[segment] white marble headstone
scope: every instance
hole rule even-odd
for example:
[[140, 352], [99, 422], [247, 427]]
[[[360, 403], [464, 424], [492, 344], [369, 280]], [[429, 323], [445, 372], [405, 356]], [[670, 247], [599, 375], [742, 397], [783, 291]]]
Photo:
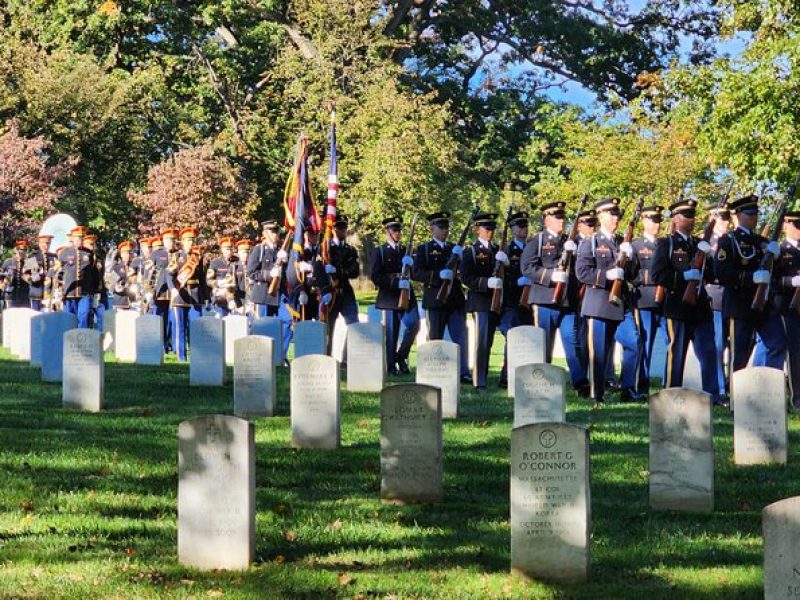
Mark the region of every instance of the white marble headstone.
[[10, 319], [8, 327], [8, 334], [10, 338], [10, 350], [13, 355], [23, 360], [30, 360], [30, 322], [31, 318], [39, 313], [29, 308], [16, 308], [9, 310], [13, 310], [13, 315]]
[[278, 317], [266, 317], [264, 318], [254, 319], [251, 324], [251, 334], [264, 336], [272, 338], [275, 342], [274, 362], [276, 367], [283, 366], [283, 360], [282, 352], [283, 344], [283, 323]]
[[276, 393], [275, 367], [273, 357], [276, 344], [274, 339], [265, 336], [252, 335], [237, 339], [234, 346], [234, 414], [243, 417], [268, 417], [273, 416]]
[[348, 391], [379, 392], [383, 387], [385, 372], [385, 353], [384, 326], [380, 323], [355, 323], [348, 326], [347, 331], [347, 387]]
[[515, 369], [518, 365], [534, 363], [546, 363], [546, 344], [545, 329], [532, 326], [518, 326], [512, 328], [508, 331], [506, 340], [507, 346], [507, 370], [508, 384], [507, 393], [509, 397], [513, 397], [515, 389], [515, 381], [514, 377]]
[[749, 367], [733, 373], [731, 385], [734, 410], [734, 462], [738, 465], [745, 465], [775, 463], [786, 463], [788, 439], [785, 376], [782, 370], [765, 367]]
[[316, 321], [299, 321], [294, 324], [293, 330], [294, 350], [294, 359], [311, 354], [327, 354], [327, 324]]
[[43, 344], [42, 331], [43, 317], [45, 313], [40, 312], [31, 317], [29, 325], [30, 327], [30, 364], [34, 367], [41, 367], [42, 363]]
[[225, 371], [224, 352], [225, 348], [224, 341], [224, 324], [222, 320], [215, 317], [201, 317], [190, 322], [190, 339], [191, 343], [190, 358], [190, 385], [213, 386], [224, 386]]
[[163, 362], [163, 325], [161, 316], [149, 314], [139, 315], [136, 321], [136, 363], [140, 365], [161, 365]]
[[340, 446], [340, 415], [339, 364], [335, 359], [324, 354], [312, 354], [293, 359], [290, 368], [290, 407], [293, 448], [313, 448], [334, 449]]
[[515, 370], [514, 419], [514, 427], [520, 427], [531, 423], [554, 422], [565, 422], [566, 418], [565, 382], [566, 376], [564, 368], [546, 363], [518, 365]]
[[75, 408], [98, 413], [102, 408], [104, 393], [104, 357], [102, 347], [102, 335], [99, 331], [87, 329], [74, 329], [64, 333], [63, 346], [63, 366], [62, 403], [65, 408]]
[[416, 383], [437, 387], [441, 390], [442, 408], [442, 418], [458, 418], [460, 379], [460, 355], [459, 345], [452, 342], [441, 340], [437, 340], [423, 343], [417, 347], [416, 372]]
[[225, 330], [225, 363], [230, 366], [234, 364], [234, 347], [235, 341], [248, 335], [249, 327], [249, 323], [247, 317], [242, 315], [229, 315], [223, 318]]
[[41, 319], [42, 357], [42, 380], [46, 382], [61, 382], [63, 378], [63, 359], [64, 333], [77, 327], [77, 317], [73, 314], [59, 311], [43, 314]]
[[118, 309], [116, 311], [114, 331], [114, 353], [117, 359], [122, 362], [136, 362], [137, 335], [136, 326], [137, 320], [140, 316], [139, 311]]
[[800, 598], [800, 497], [792, 497], [770, 504], [763, 509], [762, 517], [764, 555], [764, 599], [769, 600], [783, 598]]

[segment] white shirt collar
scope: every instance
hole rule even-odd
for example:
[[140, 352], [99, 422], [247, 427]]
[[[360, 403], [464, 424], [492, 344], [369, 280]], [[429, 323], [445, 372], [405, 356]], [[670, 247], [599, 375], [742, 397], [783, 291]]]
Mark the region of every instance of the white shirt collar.
[[752, 231], [749, 229], [741, 225], [737, 226], [737, 228], [748, 234], [752, 234]]
[[490, 248], [490, 242], [480, 238], [479, 237], [478, 242], [485, 248]]
[[446, 244], [446, 242], [444, 242], [440, 241], [435, 238], [433, 238], [433, 240], [440, 248], [444, 249]]
[[394, 250], [397, 248], [397, 244], [394, 242], [390, 240], [387, 240], [387, 245]]
[[799, 241], [788, 238], [785, 239], [785, 240], [788, 244], [794, 248], [798, 248]]
[[558, 237], [559, 234], [557, 234], [553, 231], [548, 228], [546, 230], [548, 234], [554, 237]]
[[656, 236], [651, 234], [645, 233], [643, 235], [644, 239], [645, 239], [650, 242], [655, 242], [656, 238]]
[[684, 241], [687, 241], [689, 238], [690, 237], [679, 230], [677, 228], [675, 231], [682, 237]]
[[616, 235], [606, 230], [606, 229], [602, 227], [599, 229], [599, 233], [606, 237], [613, 239]]

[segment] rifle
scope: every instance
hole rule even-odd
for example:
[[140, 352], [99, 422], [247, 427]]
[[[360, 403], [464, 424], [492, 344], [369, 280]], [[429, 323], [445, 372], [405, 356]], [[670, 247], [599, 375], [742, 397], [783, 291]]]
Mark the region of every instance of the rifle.
[[[272, 278], [268, 291], [268, 296], [276, 296], [280, 288], [282, 275], [282, 271], [285, 261], [280, 259], [276, 259], [275, 266], [281, 267], [281, 273], [276, 277]], [[281, 248], [285, 252], [287, 252], [292, 242], [293, 234], [291, 230], [286, 232], [287, 233]]]
[[[641, 212], [645, 198], [641, 197], [636, 205], [634, 213], [628, 225], [623, 238], [623, 243], [630, 243], [633, 236], [634, 228], [640, 217]], [[609, 296], [609, 302], [618, 307], [622, 302], [622, 290], [625, 279], [617, 279], [613, 281]], [[620, 253], [616, 262], [616, 267], [624, 269], [628, 262], [629, 258], [626, 254]]]
[[[490, 310], [498, 315], [502, 314], [503, 306], [503, 288], [502, 286], [493, 290]], [[500, 250], [505, 252], [506, 250], [509, 224], [509, 220], [513, 212], [513, 206], [509, 205], [507, 212], [500, 246]], [[504, 264], [499, 261], [495, 261], [493, 277], [503, 279], [505, 274]]]
[[[588, 199], [588, 194], [584, 194], [582, 198], [577, 212], [570, 229], [568, 236], [568, 241], [574, 242], [578, 234], [578, 216], [583, 210]], [[569, 271], [573, 252], [563, 249], [556, 271], [564, 273]], [[552, 297], [552, 303], [557, 305], [560, 304], [566, 285], [564, 282], [557, 282]]]
[[[682, 297], [682, 302], [686, 304], [694, 306], [696, 303], [701, 281], [689, 281]], [[706, 257], [705, 253], [698, 249], [694, 254], [690, 268], [702, 271], [705, 265]], [[708, 221], [705, 226], [702, 239], [706, 242], [710, 242], [716, 222], [716, 217], [712, 212], [712, 216]], [[728, 200], [734, 185], [733, 180], [725, 194], [719, 199], [715, 208], [718, 210], [724, 207]]]
[[[661, 306], [663, 304], [666, 294], [666, 288], [662, 285], [657, 285], [655, 290], [654, 297], [654, 301], [657, 306]], [[676, 229], [674, 219], [671, 223], [669, 235], [673, 235]]]
[[[473, 221], [480, 211], [477, 199], [475, 205], [469, 216], [458, 242], [458, 244], [462, 249]], [[437, 300], [442, 303], [446, 301], [451, 292], [454, 279], [443, 280], [437, 295]], [[451, 254], [445, 267], [455, 272], [457, 268], [460, 259], [459, 255]]]
[[[417, 219], [417, 213], [414, 213], [411, 224], [409, 236], [406, 247], [405, 256], [411, 256], [413, 252], [413, 243]], [[410, 302], [410, 286], [409, 288], [401, 289], [400, 292], [397, 309], [401, 311], [407, 310]], [[404, 281], [410, 281], [410, 267], [403, 265], [401, 271], [400, 279]]]

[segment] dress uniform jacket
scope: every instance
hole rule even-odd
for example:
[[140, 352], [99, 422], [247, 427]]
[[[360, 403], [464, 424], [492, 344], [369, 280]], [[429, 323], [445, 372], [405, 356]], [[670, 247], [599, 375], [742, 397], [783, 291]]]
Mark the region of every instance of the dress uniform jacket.
[[93, 252], [84, 248], [69, 247], [60, 252], [59, 259], [62, 266], [64, 298], [78, 298], [93, 295], [98, 292], [98, 273], [95, 263], [95, 256]]
[[[711, 281], [704, 286], [711, 302], [712, 309], [716, 311], [721, 311], [723, 307], [724, 288], [720, 283], [713, 264], [713, 259], [709, 258], [706, 262], [710, 265], [711, 277]], [[718, 243], [720, 236], [713, 234], [709, 242], [712, 248], [712, 256], [716, 254]]]
[[[618, 321], [622, 321], [629, 301], [628, 295], [623, 292], [624, 301], [617, 306], [609, 302], [609, 293], [614, 281], [606, 279], [606, 271], [616, 266], [618, 248], [621, 243], [621, 236], [608, 236], [599, 230], [596, 234], [585, 240], [579, 246], [576, 264], [576, 274], [581, 283], [585, 284], [586, 288], [581, 307], [582, 316]], [[627, 281], [633, 280], [638, 274], [638, 262], [635, 254], [627, 263], [625, 270], [625, 277]]]
[[[302, 257], [293, 251], [290, 255], [287, 267], [287, 277], [291, 304], [296, 312], [300, 314], [302, 306], [299, 301], [300, 292], [304, 291], [308, 297], [308, 302], [305, 307], [306, 319], [315, 319], [319, 314], [319, 303], [322, 296], [333, 291], [321, 259], [321, 252], [319, 247], [304, 247]], [[312, 271], [306, 274], [303, 281], [295, 265], [301, 261], [308, 262], [312, 267]]]
[[508, 244], [505, 250], [510, 262], [505, 268], [503, 299], [503, 306], [507, 308], [515, 308], [519, 307], [520, 298], [524, 287], [518, 285], [518, 279], [523, 275], [521, 263], [524, 247], [515, 240], [511, 240]]
[[741, 228], [737, 228], [719, 239], [714, 262], [715, 271], [720, 282], [725, 288], [723, 298], [723, 313], [726, 318], [734, 318], [750, 319], [755, 316], [751, 307], [757, 286], [753, 283], [752, 274], [759, 269], [764, 253], [763, 246], [768, 242], [764, 237], [752, 232], [748, 232]]
[[26, 261], [26, 265], [34, 261], [38, 266], [38, 273], [31, 272], [30, 289], [30, 300], [42, 300], [44, 296], [46, 278], [48, 273], [57, 259], [54, 253], [35, 251]]
[[336, 273], [329, 277], [339, 299], [343, 300], [347, 299], [351, 300], [355, 300], [355, 294], [350, 280], [357, 278], [360, 274], [360, 269], [357, 251], [350, 244], [345, 241], [338, 241], [330, 240], [329, 251], [329, 263], [336, 268]]
[[800, 244], [795, 245], [785, 239], [781, 244], [781, 252], [780, 256], [775, 263], [773, 271], [775, 276], [776, 289], [773, 304], [783, 315], [788, 315], [791, 311], [789, 307], [794, 294], [795, 290], [800, 288], [794, 288], [791, 282], [792, 278], [800, 273]]
[[[381, 310], [397, 310], [400, 295], [399, 282], [401, 278], [402, 266], [401, 262], [406, 250], [403, 245], [397, 244], [393, 247], [387, 242], [375, 249], [372, 256], [370, 268], [370, 279], [378, 290], [375, 306]], [[411, 286], [409, 298], [409, 309], [416, 306], [415, 292]]]
[[129, 293], [131, 285], [136, 274], [133, 264], [127, 265], [121, 260], [113, 265], [108, 275], [108, 287], [113, 293], [113, 303], [114, 307], [125, 308], [130, 308], [131, 299]]
[[250, 296], [249, 300], [256, 304], [272, 306], [280, 306], [280, 295], [286, 291], [286, 284], [285, 277], [281, 278], [280, 288], [274, 296], [270, 296], [268, 292], [272, 281], [271, 270], [276, 264], [278, 247], [264, 242], [255, 246], [249, 253], [246, 267], [250, 288]]
[[479, 241], [477, 241], [464, 250], [460, 267], [462, 280], [468, 291], [466, 302], [466, 310], [470, 312], [490, 312], [493, 292], [488, 286], [488, 279], [494, 275], [495, 261], [494, 257], [498, 250], [498, 246], [492, 243], [486, 246]]
[[206, 268], [202, 257], [184, 285], [178, 283], [177, 276], [183, 266], [188, 262], [189, 254], [184, 250], [178, 250], [175, 270], [170, 272], [167, 280], [170, 290], [174, 289], [178, 289], [178, 295], [171, 299], [171, 307], [192, 307], [199, 308], [208, 299], [207, 290], [205, 283], [206, 278], [205, 274]]
[[415, 261], [413, 269], [413, 280], [423, 283], [423, 308], [447, 310], [465, 307], [465, 297], [457, 271], [454, 275], [450, 295], [443, 303], [436, 299], [443, 281], [439, 275], [441, 270], [447, 268], [454, 244], [448, 241], [442, 246], [434, 239], [418, 246], [415, 252]]
[[153, 288], [152, 292], [154, 300], [169, 300], [169, 275], [168, 268], [170, 260], [170, 253], [164, 248], [158, 248], [153, 250], [146, 264], [144, 272], [145, 281], [153, 281]]
[[580, 285], [572, 268], [567, 269], [570, 274], [566, 283], [566, 288], [557, 307], [553, 304], [553, 296], [556, 284], [552, 279], [552, 275], [559, 265], [563, 249], [567, 236], [562, 234], [557, 235], [545, 230], [532, 237], [527, 243], [521, 259], [522, 274], [528, 277], [532, 282], [527, 303], [573, 310], [578, 306], [578, 294]]
[[6, 261], [4, 268], [6, 276], [6, 283], [5, 294], [8, 301], [16, 305], [27, 305], [30, 300], [30, 286], [24, 275], [24, 270], [25, 258], [21, 259], [15, 256]]
[[[229, 299], [233, 299], [241, 307], [243, 294], [239, 282], [239, 274], [241, 267], [238, 257], [233, 256], [230, 260], [220, 256], [212, 260], [208, 266], [206, 274], [206, 282], [208, 286], [212, 302], [221, 306], [227, 308]], [[229, 273], [232, 278], [232, 290], [228, 289], [228, 281]], [[227, 297], [229, 290], [232, 294], [232, 298]]]
[[[688, 285], [682, 273], [692, 268], [692, 261], [697, 249], [699, 238], [692, 236], [685, 238], [677, 231], [668, 236], [657, 240], [655, 255], [652, 261], [652, 276], [657, 285], [665, 287], [665, 296], [663, 306], [663, 315], [668, 318], [686, 321], [699, 321], [711, 319], [711, 307], [710, 300], [701, 282], [698, 288], [697, 305], [688, 305], [683, 302], [683, 295]], [[710, 278], [712, 270], [707, 260], [704, 278]]]
[[632, 245], [639, 264], [639, 272], [633, 283], [634, 283], [633, 301], [636, 308], [650, 310], [657, 309], [658, 305], [655, 300], [656, 284], [653, 273], [653, 261], [658, 240], [651, 241], [643, 237], [633, 241]]

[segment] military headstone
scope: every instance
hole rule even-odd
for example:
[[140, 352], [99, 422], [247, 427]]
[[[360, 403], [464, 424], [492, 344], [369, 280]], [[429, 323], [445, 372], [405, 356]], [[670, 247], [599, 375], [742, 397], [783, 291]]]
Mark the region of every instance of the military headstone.
[[42, 335], [42, 330], [43, 318], [46, 313], [38, 313], [30, 319], [30, 364], [34, 367], [41, 367], [42, 363], [43, 344]]
[[254, 319], [251, 324], [251, 334], [264, 336], [272, 338], [275, 342], [274, 363], [276, 367], [283, 366], [282, 348], [283, 340], [283, 324], [279, 318], [275, 317], [266, 317], [264, 318]]
[[386, 387], [381, 393], [381, 499], [399, 503], [436, 502], [441, 501], [443, 492], [442, 433], [441, 390], [436, 387], [418, 384], [400, 384]]
[[514, 428], [533, 423], [554, 422], [565, 422], [566, 418], [565, 383], [565, 373], [563, 368], [546, 363], [517, 365], [515, 371], [514, 418]]
[[682, 388], [699, 391], [703, 391], [702, 376], [699, 360], [694, 350], [694, 346], [691, 342], [687, 351], [683, 374]]
[[74, 408], [94, 412], [100, 411], [103, 403], [104, 389], [104, 365], [102, 345], [102, 335], [99, 331], [87, 329], [74, 329], [66, 332], [63, 339], [63, 368], [62, 401], [64, 408]]
[[296, 448], [318, 448], [329, 449], [338, 448], [340, 444], [340, 416], [339, 363], [332, 357], [322, 354], [315, 354], [293, 359], [290, 368], [290, 407], [292, 434], [292, 445]]
[[526, 577], [568, 583], [585, 581], [588, 576], [591, 552], [591, 516], [588, 430], [571, 424], [553, 423], [538, 423], [512, 429], [511, 437], [511, 570]]
[[775, 463], [787, 463], [787, 416], [784, 371], [768, 367], [749, 367], [733, 373], [731, 386], [734, 408], [734, 463], [740, 465]]
[[116, 353], [115, 342], [116, 344], [116, 318], [118, 310], [114, 308], [105, 311], [103, 325], [103, 341], [104, 350]]
[[385, 372], [385, 355], [384, 326], [380, 323], [355, 323], [347, 326], [347, 390], [352, 391], [377, 392], [383, 388]]
[[800, 497], [792, 497], [767, 505], [762, 512], [762, 519], [764, 554], [764, 599], [769, 600], [781, 598], [800, 598]]
[[237, 417], [221, 415], [209, 415], [182, 422], [178, 429], [178, 558], [181, 563], [195, 568], [237, 570], [246, 569], [254, 559], [255, 543], [255, 449], [253, 424]]
[[64, 336], [66, 332], [77, 327], [77, 319], [74, 314], [60, 311], [43, 314], [41, 320], [41, 331], [42, 347], [47, 350], [42, 352], [42, 380], [46, 382], [61, 382], [63, 378], [63, 360]]
[[224, 386], [225, 369], [224, 356], [224, 324], [222, 320], [214, 317], [201, 317], [190, 322], [190, 385], [215, 386]]
[[546, 362], [545, 330], [541, 328], [532, 326], [519, 326], [509, 329], [507, 334], [508, 380], [508, 396], [512, 398], [515, 391], [515, 370], [518, 365], [534, 363], [538, 364]]
[[136, 326], [137, 320], [140, 316], [138, 311], [128, 310], [117, 310], [115, 315], [114, 336], [114, 354], [119, 361], [126, 362], [136, 362], [137, 358], [136, 352], [137, 346], [137, 330]]
[[149, 314], [139, 315], [136, 321], [136, 347], [135, 351], [136, 357], [136, 363], [140, 365], [161, 365], [163, 362], [163, 324], [160, 316]]
[[225, 331], [225, 363], [233, 366], [235, 357], [234, 347], [235, 341], [248, 335], [249, 323], [246, 316], [238, 315], [229, 315], [223, 318]]
[[458, 418], [460, 380], [459, 373], [459, 345], [452, 342], [441, 340], [422, 343], [417, 349], [416, 383], [437, 387], [441, 390], [442, 408], [442, 418]]
[[273, 415], [276, 392], [275, 367], [273, 357], [275, 342], [271, 337], [252, 335], [237, 339], [234, 345], [234, 414], [243, 417], [269, 417]]
[[650, 435], [649, 458], [650, 481], [649, 490], [651, 508], [655, 510], [668, 510], [692, 512], [712, 512], [714, 507], [714, 455], [711, 398], [708, 394], [683, 388], [667, 388], [650, 396], [649, 407], [649, 423]]
[[293, 332], [294, 348], [294, 359], [311, 354], [327, 354], [327, 324], [316, 321], [299, 321], [294, 324]]
[[12, 337], [11, 330], [16, 322], [18, 314], [31, 309], [21, 308], [7, 308], [1, 313], [2, 317], [2, 344], [4, 348], [12, 349]]
[[12, 354], [21, 359], [26, 360], [30, 360], [30, 319], [39, 313], [29, 308], [15, 308], [9, 322], [8, 329], [8, 333], [10, 340], [10, 350]]

